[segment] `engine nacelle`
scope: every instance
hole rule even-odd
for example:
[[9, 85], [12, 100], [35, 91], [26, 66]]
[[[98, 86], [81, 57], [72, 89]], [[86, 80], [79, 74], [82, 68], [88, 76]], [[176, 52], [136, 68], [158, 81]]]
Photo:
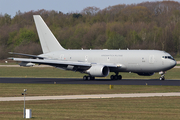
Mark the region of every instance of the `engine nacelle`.
[[137, 72], [138, 75], [143, 76], [150, 76], [154, 75], [154, 72], [150, 73], [139, 72], [138, 74]]
[[109, 72], [109, 68], [107, 66], [99, 65], [93, 65], [91, 68], [86, 71], [86, 73], [87, 73], [92, 76], [97, 77], [104, 77], [108, 76]]
[[29, 67], [34, 66], [36, 64], [32, 63], [22, 62], [19, 64], [20, 66]]

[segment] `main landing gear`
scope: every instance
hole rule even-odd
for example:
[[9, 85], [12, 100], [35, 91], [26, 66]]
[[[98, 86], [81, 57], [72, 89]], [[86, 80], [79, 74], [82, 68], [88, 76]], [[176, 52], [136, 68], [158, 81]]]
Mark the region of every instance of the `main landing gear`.
[[95, 78], [96, 77], [88, 76], [83, 76], [83, 80], [94, 80]]
[[112, 80], [121, 80], [122, 78], [122, 76], [120, 74], [119, 76], [117, 72], [116, 75], [111, 75], [110, 78]]
[[165, 76], [164, 78], [165, 74], [165, 73], [166, 72], [162, 71], [158, 73], [162, 76], [158, 79], [161, 80], [165, 80]]
[[[117, 72], [116, 75], [111, 75], [110, 78], [112, 80], [121, 80], [122, 78], [122, 76], [120, 74], [119, 76]], [[87, 75], [83, 76], [83, 80], [95, 80], [95, 77], [91, 76], [85, 76]]]

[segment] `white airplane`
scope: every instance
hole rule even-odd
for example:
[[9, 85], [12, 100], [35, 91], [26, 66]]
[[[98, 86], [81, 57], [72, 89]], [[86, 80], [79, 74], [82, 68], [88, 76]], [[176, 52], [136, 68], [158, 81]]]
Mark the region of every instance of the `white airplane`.
[[84, 80], [95, 79], [95, 77], [107, 77], [110, 72], [114, 72], [116, 74], [109, 77], [113, 80], [116, 79], [122, 80], [122, 76], [117, 74], [120, 72], [131, 72], [136, 73], [143, 76], [150, 76], [157, 72], [161, 74], [160, 80], [165, 80], [164, 75], [166, 71], [172, 68], [176, 65], [176, 62], [171, 55], [166, 52], [157, 50], [109, 50], [105, 49], [101, 50], [68, 50], [63, 48], [59, 43], [55, 37], [41, 17], [40, 15], [33, 15], [34, 19], [40, 41], [43, 53], [39, 55], [31, 55], [27, 54], [17, 53], [10, 52], [10, 54], [14, 54], [27, 56], [32, 58], [10, 58], [16, 61], [21, 61], [20, 66], [33, 66], [34, 63], [39, 64], [43, 64], [66, 70], [76, 71], [88, 74], [88, 75], [83, 77]]

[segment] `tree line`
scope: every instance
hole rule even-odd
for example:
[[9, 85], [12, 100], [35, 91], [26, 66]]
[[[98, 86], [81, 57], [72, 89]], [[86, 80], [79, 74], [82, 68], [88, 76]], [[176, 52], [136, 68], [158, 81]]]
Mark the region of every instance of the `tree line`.
[[0, 59], [4, 59], [8, 57], [8, 51], [18, 52], [22, 53], [33, 54], [41, 54], [42, 52], [39, 40], [33, 19], [33, 15], [41, 15], [44, 20], [62, 45], [64, 47], [67, 49], [82, 49], [80, 48], [89, 49], [132, 49], [153, 49], [162, 50], [166, 51], [170, 53], [174, 56], [180, 56], [180, 3], [175, 1], [163, 1], [159, 2], [157, 1], [155, 2], [145, 2], [138, 4], [133, 4], [129, 5], [121, 4], [113, 6], [110, 6], [102, 10], [96, 7], [88, 7], [84, 9], [79, 13], [69, 13], [65, 14], [59, 11], [55, 11], [53, 10], [49, 11], [42, 9], [43, 10], [24, 12], [18, 11], [12, 19], [9, 14], [0, 15]]

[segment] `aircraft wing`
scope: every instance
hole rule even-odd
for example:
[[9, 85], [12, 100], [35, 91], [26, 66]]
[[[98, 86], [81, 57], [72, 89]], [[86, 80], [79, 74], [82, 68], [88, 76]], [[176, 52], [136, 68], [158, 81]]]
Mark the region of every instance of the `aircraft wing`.
[[[69, 65], [73, 66], [86, 67], [87, 70], [89, 68], [93, 65], [99, 64], [97, 63], [92, 63], [77, 61], [66, 61], [60, 60], [44, 59], [36, 59], [20, 58], [8, 58], [13, 60], [15, 61], [19, 61], [27, 63], [32, 63], [41, 64], [48, 65], [56, 67], [61, 67], [63, 65]], [[108, 67], [112, 67], [115, 68], [120, 67], [119, 65], [108, 63], [102, 63], [100, 64]]]
[[8, 58], [13, 60], [16, 61], [20, 61], [29, 63], [33, 63], [42, 64], [54, 66], [62, 65], [66, 65], [81, 66], [85, 66], [89, 67], [92, 65], [89, 63], [84, 62], [80, 62], [66, 61], [59, 60], [45, 59], [33, 59], [19, 58]]

